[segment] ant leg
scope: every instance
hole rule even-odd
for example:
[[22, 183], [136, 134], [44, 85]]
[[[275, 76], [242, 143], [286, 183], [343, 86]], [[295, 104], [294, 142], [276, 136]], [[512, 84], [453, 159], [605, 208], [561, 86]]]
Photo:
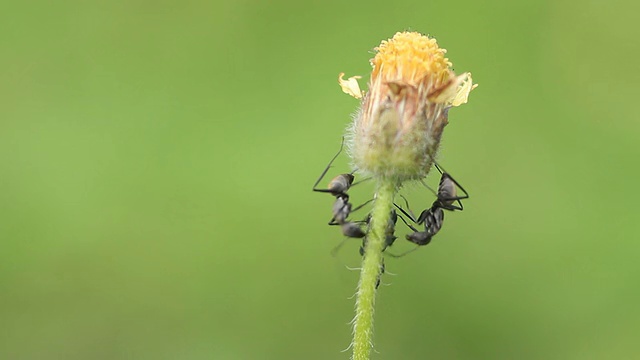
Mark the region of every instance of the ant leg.
[[362, 204], [351, 210], [351, 214], [352, 213], [360, 209], [373, 201], [375, 199], [371, 199]]
[[[403, 209], [401, 207], [394, 203], [394, 206], [400, 210], [400, 212], [410, 219], [411, 219], [412, 222], [416, 223], [416, 220], [409, 214]], [[403, 221], [408, 226], [410, 226], [407, 222], [402, 216], [398, 215]]]
[[332, 249], [330, 253], [332, 255], [330, 256], [336, 257], [338, 252], [342, 247], [349, 239], [350, 238], [345, 237], [337, 246]]
[[[406, 205], [409, 212], [406, 211], [401, 207], [394, 202], [394, 206], [399, 210], [413, 222], [416, 223], [417, 221], [414, 216], [413, 213], [410, 208], [407, 200], [404, 196], [400, 195], [404, 200]], [[409, 226], [405, 219], [400, 216], [401, 219]]]
[[[345, 223], [340, 223], [335, 220], [335, 218], [332, 218], [328, 225], [333, 226], [340, 226], [344, 224]], [[346, 221], [349, 222], [359, 224], [365, 224], [369, 222], [366, 220], [359, 220], [357, 221]]]
[[405, 204], [406, 207], [408, 211], [411, 215], [410, 219], [411, 217], [412, 221], [415, 217], [415, 216], [411, 209], [410, 210], [410, 205], [408, 204], [408, 200], [402, 195], [399, 196], [404, 200]]
[[385, 253], [387, 254], [394, 258], [400, 258], [407, 255], [408, 254], [415, 251], [420, 248], [420, 246], [416, 246], [416, 247], [410, 250], [406, 251], [405, 252], [398, 255], [388, 252]]
[[[429, 214], [431, 209], [427, 209], [422, 211], [418, 218], [416, 219], [414, 214], [413, 213], [408, 207], [408, 203], [406, 199], [401, 195], [405, 201], [406, 204], [409, 211], [409, 213], [408, 213], [403, 209], [401, 207], [394, 203], [395, 206], [406, 216], [414, 223], [418, 225], [420, 225], [424, 223], [426, 219]], [[409, 226], [405, 220], [401, 217], [402, 220]], [[414, 231], [418, 232], [418, 231], [414, 229]]]
[[[413, 231], [415, 232], [419, 232], [419, 230], [418, 230], [406, 221], [402, 216], [398, 215], [398, 216], [405, 224], [408, 227]], [[404, 210], [400, 209], [401, 210], [404, 214]], [[412, 220], [415, 224], [415, 220], [412, 219]], [[405, 215], [406, 215], [408, 216], [409, 215], [405, 213]]]
[[460, 188], [460, 190], [462, 190], [464, 194], [464, 196], [457, 197], [460, 199], [464, 199], [469, 198], [469, 194], [467, 192], [450, 174], [446, 173], [449, 178], [454, 182], [454, 184]]
[[437, 192], [432, 189], [429, 185], [425, 183], [423, 179], [420, 180], [420, 181], [422, 185], [429, 189], [437, 198]]
[[332, 164], [342, 151], [344, 143], [344, 137], [343, 137], [339, 151], [336, 154], [331, 160], [313, 186], [313, 191], [322, 192], [330, 192], [329, 190], [325, 189], [317, 189], [317, 186], [324, 177], [328, 171]]

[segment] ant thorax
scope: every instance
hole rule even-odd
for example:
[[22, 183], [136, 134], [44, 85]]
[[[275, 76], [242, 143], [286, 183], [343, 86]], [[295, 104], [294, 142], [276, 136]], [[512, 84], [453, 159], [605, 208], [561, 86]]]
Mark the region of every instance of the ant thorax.
[[348, 196], [338, 196], [335, 201], [332, 209], [333, 213], [334, 219], [337, 223], [343, 223], [347, 218], [351, 212], [352, 204], [348, 202]]

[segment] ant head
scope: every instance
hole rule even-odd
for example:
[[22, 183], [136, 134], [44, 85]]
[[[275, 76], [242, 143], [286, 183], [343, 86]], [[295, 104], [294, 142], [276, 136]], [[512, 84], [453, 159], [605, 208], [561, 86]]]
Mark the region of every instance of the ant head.
[[347, 174], [342, 174], [342, 176], [344, 176], [347, 181], [350, 187], [353, 184], [355, 177], [352, 172]]
[[387, 247], [392, 246], [395, 241], [397, 238], [397, 236], [393, 235], [387, 235], [385, 238], [385, 247]]
[[392, 208], [390, 216], [389, 223], [391, 226], [395, 225], [397, 222], [398, 216], [394, 208], [393, 210]]
[[426, 245], [430, 243], [432, 237], [430, 233], [424, 232], [414, 232], [416, 233], [411, 233], [406, 235], [406, 239], [411, 242], [417, 245], [421, 246]]

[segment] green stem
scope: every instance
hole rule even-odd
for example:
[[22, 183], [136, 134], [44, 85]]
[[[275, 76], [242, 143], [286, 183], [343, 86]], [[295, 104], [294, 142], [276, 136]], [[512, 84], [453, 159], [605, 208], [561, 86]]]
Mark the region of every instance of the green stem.
[[380, 275], [382, 260], [382, 255], [385, 239], [386, 228], [388, 224], [393, 205], [393, 201], [396, 189], [396, 182], [382, 178], [378, 180], [376, 196], [372, 211], [369, 231], [366, 238], [366, 245], [357, 293], [356, 306], [356, 313], [353, 323], [353, 360], [369, 360], [373, 342], [373, 322], [376, 288], [376, 284]]

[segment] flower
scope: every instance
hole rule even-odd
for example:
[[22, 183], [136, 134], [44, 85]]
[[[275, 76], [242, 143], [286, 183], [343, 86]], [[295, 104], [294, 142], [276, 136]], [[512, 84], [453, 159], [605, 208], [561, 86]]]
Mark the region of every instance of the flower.
[[452, 64], [445, 56], [446, 50], [439, 47], [436, 40], [416, 32], [398, 32], [391, 39], [384, 41], [376, 48], [376, 55], [370, 62], [373, 68], [366, 94], [360, 90], [357, 81], [360, 77], [356, 76], [344, 80], [344, 73], [339, 74], [339, 83], [344, 92], [361, 100], [361, 106], [349, 130], [350, 151], [355, 167], [366, 174], [393, 179], [399, 184], [406, 180], [421, 179], [427, 175], [438, 149], [443, 129], [448, 124], [448, 109], [466, 103], [470, 91], [477, 86], [473, 84], [470, 72], [458, 76], [451, 70]]

